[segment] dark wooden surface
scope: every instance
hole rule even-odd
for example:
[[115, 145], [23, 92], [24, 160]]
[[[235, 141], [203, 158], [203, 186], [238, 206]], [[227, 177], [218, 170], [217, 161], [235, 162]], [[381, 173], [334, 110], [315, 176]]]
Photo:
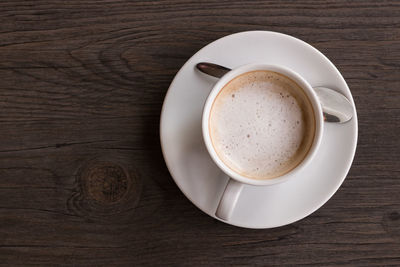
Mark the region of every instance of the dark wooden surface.
[[[5, 0], [0, 2], [0, 265], [128, 266], [267, 265], [365, 266], [400, 265], [400, 146], [400, 1], [394, 1], [192, 1], [127, 1], [123, 0], [37, 1]], [[225, 35], [245, 30], [270, 30], [286, 33], [305, 40], [327, 55], [341, 71], [353, 93], [359, 115], [359, 143], [354, 163], [344, 184], [327, 204], [307, 218], [288, 226], [267, 230], [247, 230], [223, 224], [202, 213], [183, 196], [168, 173], [161, 155], [158, 130], [161, 105], [169, 84], [180, 67], [193, 53], [208, 43]]]

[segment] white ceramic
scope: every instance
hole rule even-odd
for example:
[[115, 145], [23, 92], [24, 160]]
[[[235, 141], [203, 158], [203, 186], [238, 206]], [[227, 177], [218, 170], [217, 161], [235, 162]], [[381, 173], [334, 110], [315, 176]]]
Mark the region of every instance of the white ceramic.
[[[349, 88], [335, 66], [320, 52], [306, 43], [293, 37], [275, 32], [251, 31], [226, 36], [206, 46], [189, 59], [176, 76], [171, 84], [165, 99], [161, 116], [160, 133], [162, 149], [167, 166], [178, 187], [195, 205], [209, 215], [215, 218], [215, 212], [229, 178], [213, 161], [208, 153], [203, 140], [201, 122], [203, 107], [210, 92], [217, 80], [195, 70], [196, 63], [206, 61], [233, 68], [253, 62], [262, 62], [287, 68], [297, 73], [313, 87], [324, 86], [340, 91], [354, 104]], [[297, 172], [295, 177], [283, 183], [267, 186], [244, 185], [239, 198], [231, 200], [236, 202], [236, 206], [229, 220], [225, 222], [233, 225], [250, 228], [270, 228], [285, 225], [304, 218], [322, 206], [337, 190], [345, 178], [351, 165], [355, 152], [357, 140], [357, 116], [355, 113], [353, 119], [346, 124], [325, 123], [320, 145], [311, 161]]]
[[[202, 120], [202, 129], [204, 141], [207, 149], [211, 157], [218, 167], [230, 177], [235, 180], [230, 180], [227, 185], [222, 196], [220, 203], [216, 211], [216, 216], [221, 219], [225, 220], [229, 220], [233, 212], [238, 200], [244, 184], [263, 186], [270, 185], [286, 181], [290, 179], [296, 178], [303, 168], [308, 165], [313, 158], [320, 145], [323, 132], [323, 118], [321, 105], [318, 98], [311, 85], [299, 75], [293, 71], [284, 67], [259, 63], [253, 63], [238, 67], [225, 74], [214, 86], [209, 95], [204, 106]], [[310, 149], [307, 155], [300, 164], [288, 173], [279, 177], [272, 179], [258, 180], [248, 178], [234, 171], [220, 159], [212, 144], [209, 126], [209, 120], [211, 109], [215, 99], [218, 95], [224, 86], [236, 77], [244, 73], [256, 70], [267, 70], [280, 73], [290, 78], [298, 84], [303, 90], [310, 101], [316, 122], [314, 139]]]

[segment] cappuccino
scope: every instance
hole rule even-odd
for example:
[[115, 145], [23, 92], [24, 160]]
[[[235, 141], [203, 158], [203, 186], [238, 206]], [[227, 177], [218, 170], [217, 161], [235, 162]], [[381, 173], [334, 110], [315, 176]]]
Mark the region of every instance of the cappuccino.
[[233, 79], [221, 89], [212, 106], [209, 119], [209, 129], [212, 144], [218, 156], [224, 163], [228, 167], [241, 175], [254, 179], [272, 179], [285, 174], [293, 169], [302, 162], [310, 149], [315, 135], [315, 120], [312, 105], [302, 88], [295, 82], [288, 77], [277, 72], [260, 70], [248, 72]]

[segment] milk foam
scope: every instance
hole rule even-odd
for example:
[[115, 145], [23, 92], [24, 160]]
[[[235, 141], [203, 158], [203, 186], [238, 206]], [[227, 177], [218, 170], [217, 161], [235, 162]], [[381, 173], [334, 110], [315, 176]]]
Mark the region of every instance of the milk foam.
[[309, 111], [304, 109], [310, 105], [303, 102], [308, 100], [300, 86], [285, 76], [271, 71], [254, 71], [242, 75], [236, 78], [223, 88], [213, 104], [210, 120], [210, 132], [213, 145], [217, 153], [227, 166], [237, 172], [254, 179], [265, 179], [277, 177], [289, 171], [299, 164], [307, 152], [312, 141], [313, 133], [308, 130], [310, 123]]

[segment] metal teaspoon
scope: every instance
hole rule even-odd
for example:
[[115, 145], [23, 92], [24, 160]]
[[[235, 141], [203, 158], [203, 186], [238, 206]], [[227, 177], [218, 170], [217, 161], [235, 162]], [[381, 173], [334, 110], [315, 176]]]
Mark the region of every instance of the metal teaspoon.
[[[320, 101], [322, 108], [325, 122], [333, 122], [344, 123], [350, 120], [353, 116], [353, 108], [351, 102], [342, 94], [338, 92], [328, 88], [324, 87], [313, 87]], [[205, 62], [201, 62], [196, 65], [196, 68], [202, 72], [211, 76], [218, 78], [222, 77], [226, 73], [232, 70], [223, 66], [211, 63]]]

